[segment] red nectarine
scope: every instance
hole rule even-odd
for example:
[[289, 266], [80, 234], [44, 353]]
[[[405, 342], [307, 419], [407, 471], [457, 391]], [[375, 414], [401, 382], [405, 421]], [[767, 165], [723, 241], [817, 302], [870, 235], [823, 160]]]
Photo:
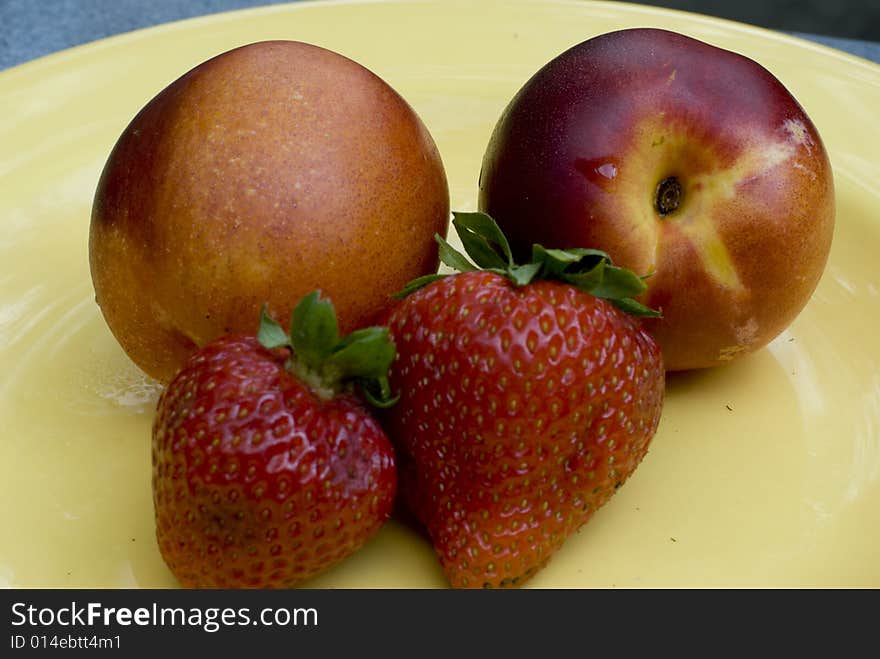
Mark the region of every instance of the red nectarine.
[[649, 277], [642, 302], [662, 310], [663, 318], [647, 321], [660, 343], [668, 370], [715, 366], [762, 347], [788, 326], [810, 298], [824, 269], [831, 244], [834, 220], [834, 196], [831, 166], [818, 131], [797, 101], [771, 73], [749, 58], [676, 33], [655, 29], [632, 29], [605, 34], [576, 45], [541, 68], [514, 97], [497, 123], [483, 160], [478, 207], [494, 217], [521, 256], [536, 242], [549, 247], [594, 247], [608, 252], [616, 263]]

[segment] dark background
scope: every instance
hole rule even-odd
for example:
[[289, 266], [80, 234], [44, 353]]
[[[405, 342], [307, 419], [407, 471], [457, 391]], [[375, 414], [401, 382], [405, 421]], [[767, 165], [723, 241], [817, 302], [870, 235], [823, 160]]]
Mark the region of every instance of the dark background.
[[[164, 22], [232, 9], [279, 3], [279, 0], [0, 0], [0, 70], [55, 51], [111, 35]], [[726, 18], [782, 31], [874, 41], [880, 41], [880, 0], [640, 0], [642, 4], [668, 7]]]
[[880, 0], [661, 0], [639, 0], [639, 4], [659, 6], [684, 10], [720, 17], [778, 30], [792, 32], [800, 32], [847, 38], [880, 41]]

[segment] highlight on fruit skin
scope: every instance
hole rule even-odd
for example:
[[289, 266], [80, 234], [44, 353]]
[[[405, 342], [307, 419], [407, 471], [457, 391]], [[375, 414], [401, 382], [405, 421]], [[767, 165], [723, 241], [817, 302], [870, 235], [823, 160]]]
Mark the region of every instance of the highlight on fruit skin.
[[490, 217], [481, 213], [455, 213], [453, 223], [472, 262], [438, 236], [442, 261], [459, 273], [425, 278], [408, 287], [386, 321], [398, 351], [388, 379], [399, 401], [382, 415], [383, 423], [397, 450], [401, 499], [428, 533], [450, 585], [457, 588], [518, 587], [530, 580], [626, 481], [644, 457], [660, 423], [665, 391], [665, 375], [659, 346], [641, 324], [658, 314], [631, 299], [645, 288], [643, 278], [617, 268], [607, 256], [595, 250], [549, 250], [534, 245], [531, 263], [515, 263], [504, 235]]
[[[288, 317], [294, 301], [318, 288], [334, 301], [343, 331], [370, 324], [387, 307], [389, 296], [414, 277], [436, 271], [438, 263], [432, 234], [446, 232], [449, 219], [449, 190], [441, 156], [425, 124], [402, 96], [377, 75], [349, 58], [318, 46], [291, 40], [252, 43], [217, 55], [185, 73], [147, 103], [123, 131], [108, 158], [94, 195], [89, 238], [89, 259], [96, 300], [111, 331], [130, 358], [149, 375], [165, 384], [194, 350], [225, 333], [252, 333], [263, 302], [276, 317]], [[358, 273], [369, 273], [369, 285]]]
[[387, 435], [367, 407], [369, 400], [385, 407], [395, 402], [388, 394], [387, 372], [396, 350], [385, 327], [367, 327], [340, 337], [332, 304], [315, 292], [303, 298], [294, 309], [289, 334], [263, 311], [258, 336], [228, 335], [214, 340], [195, 353], [164, 389], [158, 404], [152, 432], [153, 493], [157, 540], [164, 561], [182, 586], [197, 588], [291, 588], [343, 561], [377, 533], [390, 516], [397, 489], [396, 458]]
[[494, 217], [509, 239], [513, 253], [522, 259], [536, 242], [550, 248], [592, 247], [606, 251], [619, 265], [651, 276], [639, 302], [663, 310], [663, 317], [646, 323], [662, 347], [667, 370], [680, 370], [718, 366], [760, 349], [788, 327], [808, 303], [825, 269], [831, 247], [835, 216], [833, 172], [819, 132], [801, 105], [775, 76], [752, 59], [674, 32], [648, 27], [605, 33], [573, 46], [540, 68], [512, 98], [496, 124], [483, 156], [477, 207]]

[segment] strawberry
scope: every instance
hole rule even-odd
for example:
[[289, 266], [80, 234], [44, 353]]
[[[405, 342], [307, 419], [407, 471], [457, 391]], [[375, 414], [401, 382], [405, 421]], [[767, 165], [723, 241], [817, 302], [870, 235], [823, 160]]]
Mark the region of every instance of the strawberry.
[[227, 336], [212, 342], [194, 354], [161, 394], [153, 427], [153, 485], [157, 540], [164, 560], [183, 587], [289, 587], [338, 563], [375, 534], [390, 514], [397, 487], [394, 453], [386, 434], [353, 391], [352, 381], [360, 382], [369, 401], [387, 405], [387, 371], [395, 351], [385, 328], [365, 328], [340, 340], [333, 305], [312, 292], [294, 309], [290, 336], [263, 311], [258, 336]]
[[523, 584], [624, 483], [642, 459], [657, 428], [664, 399], [664, 371], [658, 346], [633, 315], [658, 315], [632, 299], [646, 287], [635, 274], [615, 267], [606, 254], [593, 250], [547, 250], [535, 245], [532, 264], [514, 265], [506, 239], [489, 216], [456, 213], [454, 223], [466, 250], [481, 271], [437, 235], [442, 261], [460, 274], [427, 276], [413, 283], [387, 321], [398, 351], [390, 375], [391, 389], [400, 392], [399, 402], [387, 413], [386, 427], [397, 448], [402, 499], [429, 534], [452, 587], [502, 587]]

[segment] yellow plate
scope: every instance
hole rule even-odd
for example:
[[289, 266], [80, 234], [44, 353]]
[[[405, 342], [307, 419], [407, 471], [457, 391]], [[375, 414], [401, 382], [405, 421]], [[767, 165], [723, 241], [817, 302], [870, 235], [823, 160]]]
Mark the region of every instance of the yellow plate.
[[[385, 78], [413, 105], [435, 137], [448, 168], [453, 209], [473, 210], [482, 151], [503, 105], [533, 72], [568, 46], [605, 31], [634, 26], [666, 27], [753, 57], [777, 75], [807, 109], [829, 147], [838, 193], [838, 221], [830, 263], [816, 294], [796, 322], [768, 348], [726, 368], [669, 379], [667, 407], [651, 451], [631, 480], [530, 584], [535, 587], [880, 586], [880, 268], [880, 165], [876, 113], [880, 103], [880, 68], [859, 59], [772, 32], [688, 14], [623, 4], [555, 1], [439, 0], [422, 2], [304, 3], [217, 15], [127, 34], [58, 54], [0, 73], [0, 374], [0, 584], [16, 586], [171, 586], [175, 583], [159, 555], [154, 537], [150, 483], [150, 425], [158, 389], [131, 365], [107, 329], [94, 302], [87, 262], [88, 223], [93, 190], [111, 146], [136, 111], [164, 86], [197, 63], [232, 47], [264, 39], [298, 39], [322, 45], [354, 58]], [[393, 521], [360, 553], [307, 585], [318, 587], [432, 587], [445, 585], [429, 544]]]

